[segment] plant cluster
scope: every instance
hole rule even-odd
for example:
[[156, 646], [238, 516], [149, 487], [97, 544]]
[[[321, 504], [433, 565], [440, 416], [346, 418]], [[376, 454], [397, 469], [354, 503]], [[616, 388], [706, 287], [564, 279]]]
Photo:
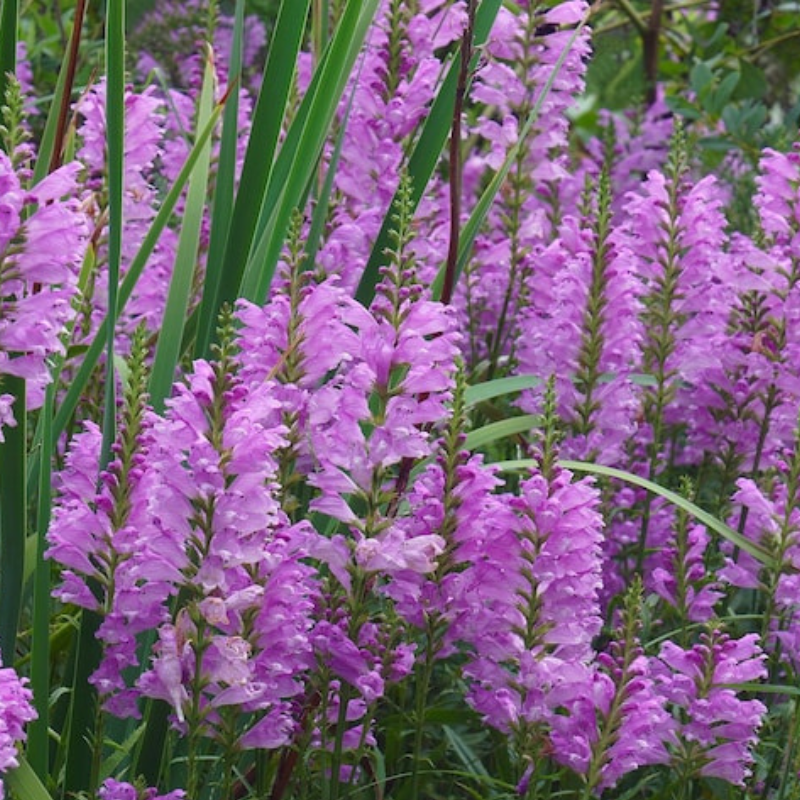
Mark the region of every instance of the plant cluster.
[[[49, 116], [37, 119], [35, 72], [7, 26], [0, 32], [0, 61], [17, 52], [6, 82], [0, 165], [0, 603], [0, 792], [28, 800], [211, 800], [303, 798], [775, 798], [800, 797], [800, 147], [768, 145], [732, 122], [751, 107], [696, 53], [689, 94], [654, 73], [642, 107], [581, 113], [595, 27], [617, 25], [583, 0], [554, 3], [490, 0], [287, 0], [261, 18], [236, 4], [166, 3], [138, 16], [126, 44], [124, 3], [107, 4], [104, 75], [76, 91], [84, 4], [76, 0], [73, 30]], [[667, 11], [674, 30], [694, 38], [727, 19], [699, 3]], [[708, 159], [709, 142], [725, 140], [724, 160]]]

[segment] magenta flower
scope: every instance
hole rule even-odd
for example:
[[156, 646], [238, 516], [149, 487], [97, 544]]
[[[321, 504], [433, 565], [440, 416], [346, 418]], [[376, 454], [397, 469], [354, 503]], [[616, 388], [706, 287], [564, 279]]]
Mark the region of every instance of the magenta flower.
[[[13, 375], [28, 380], [28, 408], [37, 408], [42, 404], [44, 387], [51, 381], [49, 358], [64, 351], [62, 338], [68, 322], [74, 318], [72, 302], [77, 290], [77, 275], [86, 245], [87, 231], [84, 215], [75, 198], [61, 199], [75, 194], [78, 164], [67, 165], [48, 176], [29, 192], [23, 188], [6, 154], [0, 152], [0, 374]], [[12, 413], [8, 401], [4, 401], [2, 417], [6, 421]]]
[[757, 634], [749, 634], [737, 640], [716, 631], [688, 650], [684, 650], [670, 641], [664, 642], [653, 670], [659, 693], [681, 714], [681, 722], [677, 730], [679, 744], [673, 748], [673, 759], [704, 776], [715, 777], [740, 786], [751, 773], [750, 767], [753, 762], [752, 749], [757, 741], [757, 731], [767, 710], [760, 700], [741, 700], [733, 689], [725, 688], [726, 684], [750, 683], [766, 676], [765, 656], [760, 648]]
[[468, 700], [491, 726], [509, 733], [523, 724], [542, 724], [555, 735], [550, 738], [560, 761], [585, 767], [587, 755], [574, 752], [580, 741], [571, 734], [586, 724], [583, 716], [594, 715], [593, 705], [584, 702], [592, 697], [594, 682], [592, 639], [600, 630], [598, 595], [601, 584], [600, 546], [602, 521], [596, 509], [597, 493], [587, 481], [571, 483], [571, 473], [562, 470], [549, 481], [537, 472], [521, 484], [520, 498], [504, 498], [518, 518], [483, 544], [485, 554], [465, 570], [463, 579], [471, 591], [472, 607], [462, 635], [475, 652], [463, 671], [470, 680]]
[[156, 789], [151, 788], [141, 789], [129, 783], [108, 778], [103, 783], [98, 792], [99, 800], [185, 800], [185, 792], [181, 790], [175, 790], [162, 795], [158, 794]]
[[[17, 744], [26, 740], [24, 725], [37, 718], [37, 714], [32, 705], [33, 695], [26, 687], [27, 680], [19, 677], [11, 667], [0, 668], [0, 775], [8, 770], [16, 768], [19, 764], [17, 757]], [[5, 796], [2, 779], [0, 779], [0, 800]]]

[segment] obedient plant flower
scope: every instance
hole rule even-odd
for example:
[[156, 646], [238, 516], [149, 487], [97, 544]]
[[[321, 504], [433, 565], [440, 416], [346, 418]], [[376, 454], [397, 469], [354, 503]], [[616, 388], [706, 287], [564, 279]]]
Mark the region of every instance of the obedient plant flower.
[[[27, 723], [35, 719], [37, 715], [32, 705], [32, 693], [26, 686], [26, 679], [21, 679], [11, 667], [0, 667], [0, 775], [19, 766], [17, 755], [17, 744], [26, 740], [26, 734], [24, 728]], [[3, 782], [0, 776], [0, 800], [5, 797]]]
[[[51, 381], [49, 358], [65, 351], [62, 339], [68, 322], [74, 317], [72, 302], [77, 292], [77, 276], [86, 245], [87, 229], [84, 215], [75, 197], [79, 165], [75, 163], [60, 168], [29, 191], [22, 185], [7, 154], [0, 152], [0, 381], [3, 374], [26, 379], [29, 389], [29, 408], [36, 408], [42, 403], [44, 387]], [[9, 419], [8, 395], [3, 395], [4, 419]]]
[[126, 782], [108, 778], [98, 790], [99, 800], [184, 800], [186, 796], [184, 790], [175, 790], [162, 795], [157, 793], [155, 788], [141, 788]]
[[164, 419], [154, 426], [155, 443], [149, 461], [161, 487], [151, 494], [148, 510], [154, 535], [171, 545], [165, 550], [177, 575], [172, 589], [188, 598], [178, 613], [159, 627], [159, 639], [152, 665], [137, 682], [141, 693], [169, 701], [178, 723], [185, 721], [190, 731], [212, 735], [229, 715], [228, 709], [252, 715], [239, 738], [240, 747], [277, 747], [291, 740], [295, 726], [290, 699], [302, 691], [301, 677], [311, 664], [310, 618], [315, 590], [313, 570], [301, 561], [308, 553], [312, 534], [307, 523], [292, 527], [282, 511], [276, 495], [274, 455], [285, 443], [283, 426], [273, 424], [276, 407], [269, 382], [249, 391], [236, 379], [237, 362], [226, 344], [215, 364], [197, 360], [187, 386], [178, 386]]
[[485, 555], [464, 571], [471, 589], [470, 629], [466, 638], [474, 652], [463, 671], [470, 680], [468, 700], [488, 724], [505, 732], [514, 733], [522, 747], [532, 747], [526, 737], [538, 727], [551, 734], [550, 740], [557, 759], [563, 763], [573, 763], [582, 744], [574, 734], [587, 724], [584, 715], [594, 716], [594, 707], [584, 701], [593, 696], [594, 678], [592, 639], [600, 630], [598, 594], [601, 584], [600, 546], [602, 521], [597, 511], [598, 494], [588, 481], [571, 483], [572, 474], [561, 469], [549, 479], [537, 472], [521, 483], [519, 497], [505, 497], [517, 517], [513, 525], [484, 543]]
[[330, 232], [318, 253], [317, 262], [327, 274], [340, 274], [346, 288], [352, 289], [358, 281], [391, 200], [398, 188], [406, 143], [424, 118], [436, 92], [442, 64], [434, 52], [459, 38], [466, 22], [464, 1], [408, 3], [382, 0], [360, 62], [343, 94], [339, 115], [346, 128], [334, 180]]
[[[639, 409], [638, 392], [630, 377], [638, 361], [638, 348], [642, 339], [640, 286], [629, 252], [618, 252], [610, 237], [610, 190], [607, 174], [602, 173], [595, 198], [586, 190], [581, 216], [566, 215], [558, 228], [556, 238], [538, 257], [536, 272], [537, 291], [532, 292], [517, 324], [520, 336], [516, 349], [519, 373], [547, 377], [555, 375], [559, 414], [566, 430], [560, 449], [565, 456], [611, 464], [623, 462], [628, 440], [636, 432]], [[527, 412], [541, 413], [545, 385], [524, 394], [520, 404]]]
[[[125, 227], [122, 244], [122, 270], [124, 274], [137, 252], [157, 212], [156, 167], [162, 152], [164, 103], [157, 97], [155, 88], [151, 86], [139, 94], [127, 88], [125, 98], [125, 142], [123, 188], [123, 209]], [[94, 238], [101, 244], [98, 248], [98, 267], [84, 301], [83, 311], [85, 318], [78, 334], [87, 337], [95, 332], [107, 308], [104, 230], [107, 225], [104, 183], [106, 170], [105, 83], [101, 82], [84, 95], [77, 107], [80, 120], [78, 134], [81, 144], [76, 156], [85, 164], [87, 194], [85, 201], [90, 209], [95, 229]], [[159, 327], [169, 284], [177, 240], [169, 229], [161, 238], [159, 246], [141, 277], [120, 321], [120, 326], [129, 337], [143, 319], [153, 331]]]
[[757, 741], [757, 733], [767, 709], [760, 700], [742, 700], [727, 684], [751, 683], [766, 676], [765, 656], [760, 648], [757, 634], [749, 634], [737, 640], [717, 631], [702, 636], [701, 642], [686, 650], [669, 641], [663, 644], [653, 670], [660, 692], [677, 713], [680, 723], [677, 731], [678, 745], [673, 748], [673, 762], [685, 779], [700, 776], [716, 777], [742, 787], [753, 763], [752, 747]]
[[714, 615], [714, 606], [724, 595], [718, 583], [709, 577], [705, 562], [705, 555], [710, 542], [708, 534], [704, 526], [687, 522], [686, 515], [679, 515], [675, 524], [676, 529], [675, 544], [668, 550], [672, 563], [664, 567], [658, 566], [654, 568], [651, 581], [655, 592], [674, 608], [682, 622], [708, 622]]
[[598, 653], [597, 660], [599, 667], [591, 701], [596, 705], [596, 721], [587, 718], [587, 727], [576, 735], [585, 742], [587, 757], [570, 765], [585, 776], [587, 787], [599, 793], [614, 786], [625, 775], [643, 766], [668, 763], [671, 758], [666, 746], [675, 744], [676, 722], [664, 708], [665, 700], [657, 691], [651, 676], [651, 659], [645, 656], [639, 642], [638, 633], [641, 627], [642, 597], [641, 583], [637, 580], [626, 595], [617, 640], [612, 642], [607, 652]]
[[720, 578], [737, 587], [760, 590], [764, 597], [764, 621], [762, 628], [766, 648], [775, 659], [773, 669], [796, 674], [800, 668], [800, 638], [798, 634], [798, 620], [800, 616], [800, 603], [798, 592], [798, 567], [800, 563], [800, 513], [797, 502], [800, 477], [800, 459], [796, 437], [794, 450], [763, 488], [750, 479], [740, 478], [733, 499], [734, 516], [744, 520], [743, 532], [746, 537], [763, 548], [772, 557], [768, 565], [763, 565], [750, 555], [739, 552], [734, 559], [730, 546], [726, 548], [726, 564], [719, 571]]
[[[519, 148], [507, 181], [490, 216], [489, 224], [476, 247], [457, 297], [457, 304], [465, 317], [470, 335], [468, 365], [471, 369], [487, 357], [491, 376], [506, 357], [514, 361], [516, 343], [521, 337], [516, 321], [539, 287], [538, 261], [563, 213], [570, 213], [582, 185], [583, 173], [577, 177], [577, 192], [566, 187], [572, 180], [563, 155], [567, 135], [566, 112], [573, 102], [574, 92], [582, 88], [589, 38], [585, 28], [576, 34], [573, 29], [582, 19], [587, 6], [580, 2], [565, 2], [543, 12], [520, 4], [518, 8], [502, 8], [481, 56], [482, 60], [471, 87], [470, 99], [492, 110], [480, 113], [471, 133], [477, 134], [486, 147], [465, 161], [463, 203], [465, 211], [472, 205], [491, 171], [498, 170], [512, 147]], [[442, 193], [436, 228], [446, 236], [450, 196]], [[444, 260], [444, 250], [438, 254], [438, 261]]]

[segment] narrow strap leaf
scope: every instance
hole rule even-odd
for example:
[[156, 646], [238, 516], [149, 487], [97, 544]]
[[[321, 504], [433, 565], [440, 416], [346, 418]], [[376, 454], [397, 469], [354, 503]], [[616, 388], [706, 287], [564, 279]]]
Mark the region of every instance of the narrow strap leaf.
[[[653, 494], [662, 497], [741, 549], [769, 567], [772, 562], [772, 557], [765, 549], [754, 543], [711, 514], [680, 495], [647, 479], [623, 470], [594, 463], [566, 460], [559, 460], [559, 465], [565, 469], [575, 472], [582, 472], [598, 476], [614, 478], [645, 489]], [[530, 459], [522, 459], [497, 462], [497, 466], [504, 471], [513, 471], [529, 469], [537, 466], [537, 461]]]
[[211, 354], [209, 349], [217, 318], [219, 290], [223, 272], [223, 262], [233, 211], [238, 138], [239, 89], [241, 82], [242, 48], [244, 21], [244, 0], [237, 0], [235, 14], [228, 77], [229, 86], [228, 99], [224, 113], [213, 199], [211, 226], [202, 297], [200, 306], [195, 351], [196, 357], [207, 357]]
[[16, 427], [6, 426], [3, 430], [5, 441], [0, 444], [0, 590], [2, 597], [0, 604], [0, 652], [6, 665], [12, 663], [15, 657], [17, 632], [22, 600], [27, 524], [27, 468], [26, 464], [27, 444], [26, 385], [24, 380], [15, 376], [3, 375], [3, 392], [13, 396], [13, 411], [16, 421]]
[[[224, 302], [233, 302], [237, 297], [242, 277], [256, 231], [259, 215], [273, 170], [276, 149], [281, 132], [311, 0], [283, 0], [270, 45], [259, 94], [255, 109], [239, 187], [237, 192], [229, 229], [218, 289], [202, 312], [207, 326], [209, 317], [216, 321], [218, 310]], [[203, 333], [203, 338], [210, 341], [211, 333]]]
[[301, 124], [296, 152], [292, 156], [287, 179], [274, 206], [264, 207], [266, 224], [246, 267], [242, 282], [241, 295], [257, 303], [263, 302], [267, 294], [294, 209], [300, 206], [314, 173], [339, 102], [380, 0], [350, 0], [319, 68], [320, 76], [314, 92], [309, 92], [304, 99], [304, 105], [308, 104], [307, 116], [294, 119], [292, 129]]
[[[199, 250], [201, 229], [207, 194], [211, 153], [210, 142], [206, 142], [201, 152], [196, 169], [189, 180], [188, 192], [177, 249], [175, 263], [164, 314], [163, 323], [159, 334], [149, 388], [151, 403], [156, 412], [161, 412], [174, 380], [176, 366], [180, 357], [180, 351]], [[213, 108], [214, 69], [210, 51], [207, 55], [202, 87], [198, 105], [197, 124], [200, 131], [211, 117]]]
[[16, 74], [16, 53], [19, 9], [17, 0], [3, 0], [0, 4], [0, 106], [5, 104], [6, 93], [8, 82], [7, 73]]
[[478, 429], [469, 432], [466, 437], [465, 445], [466, 449], [475, 449], [486, 445], [498, 440], [530, 431], [541, 423], [541, 417], [537, 415], [519, 415], [488, 424]]

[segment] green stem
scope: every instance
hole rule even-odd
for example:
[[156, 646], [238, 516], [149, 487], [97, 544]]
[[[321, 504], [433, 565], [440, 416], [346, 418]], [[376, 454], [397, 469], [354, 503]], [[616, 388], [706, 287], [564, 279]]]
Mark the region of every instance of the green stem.
[[433, 669], [435, 652], [434, 645], [436, 634], [436, 625], [432, 620], [428, 620], [427, 641], [425, 652], [425, 658], [418, 678], [416, 687], [415, 730], [412, 768], [411, 783], [412, 787], [411, 798], [420, 798], [420, 765], [425, 726], [425, 713], [429, 688]]

